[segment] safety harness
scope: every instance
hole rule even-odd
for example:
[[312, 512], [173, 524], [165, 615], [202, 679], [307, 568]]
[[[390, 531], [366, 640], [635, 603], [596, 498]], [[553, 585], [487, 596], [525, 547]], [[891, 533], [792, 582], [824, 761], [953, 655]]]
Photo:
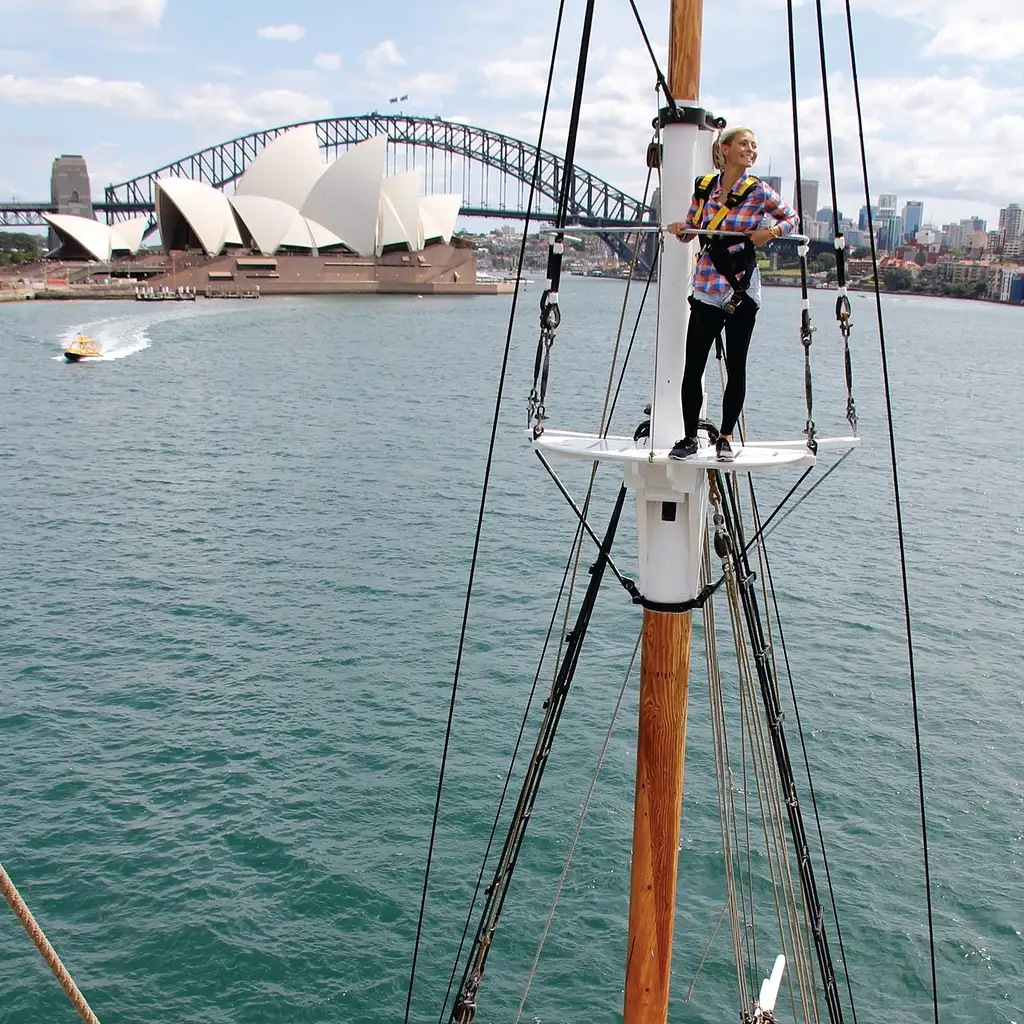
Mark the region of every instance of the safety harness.
[[[722, 237], [703, 235], [700, 240], [701, 250], [706, 251], [715, 269], [731, 286], [734, 294], [725, 308], [727, 312], [734, 312], [747, 296], [747, 291], [756, 263], [755, 247], [748, 237], [741, 242], [732, 236]], [[714, 172], [695, 179], [694, 196], [699, 202], [693, 219], [694, 226], [701, 226], [710, 232], [719, 228], [731, 211], [743, 203], [759, 183], [759, 178], [749, 175], [731, 189], [720, 208], [705, 226], [701, 223], [705, 205], [720, 174]]]

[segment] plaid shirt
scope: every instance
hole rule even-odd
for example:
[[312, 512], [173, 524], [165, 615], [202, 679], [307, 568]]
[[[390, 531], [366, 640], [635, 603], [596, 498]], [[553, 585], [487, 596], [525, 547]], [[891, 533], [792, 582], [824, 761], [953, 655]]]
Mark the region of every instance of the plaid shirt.
[[[783, 235], [791, 233], [798, 228], [799, 216], [782, 197], [763, 181], [759, 181], [743, 202], [729, 212], [718, 227], [725, 231], [737, 231], [749, 233], [759, 228], [765, 219], [779, 224]], [[732, 289], [728, 281], [716, 271], [706, 250], [701, 250], [693, 280], [693, 290], [717, 296]], [[705, 228], [721, 208], [722, 200], [719, 174], [704, 205], [699, 225], [695, 220], [699, 199], [694, 195], [685, 222], [697, 228]], [[743, 243], [738, 243], [730, 249], [737, 250]]]

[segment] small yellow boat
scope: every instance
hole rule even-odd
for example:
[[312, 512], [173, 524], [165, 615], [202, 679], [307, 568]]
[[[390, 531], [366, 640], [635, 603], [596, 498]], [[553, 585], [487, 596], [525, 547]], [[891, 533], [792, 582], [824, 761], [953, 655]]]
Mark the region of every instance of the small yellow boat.
[[65, 358], [67, 362], [76, 362], [83, 359], [100, 357], [102, 354], [96, 342], [87, 336], [82, 335], [69, 344], [64, 353]]

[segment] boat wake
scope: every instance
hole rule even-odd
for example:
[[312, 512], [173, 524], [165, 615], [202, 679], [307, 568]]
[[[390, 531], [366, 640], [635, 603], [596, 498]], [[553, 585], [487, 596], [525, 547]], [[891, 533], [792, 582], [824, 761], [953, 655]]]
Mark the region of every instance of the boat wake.
[[198, 309], [193, 307], [185, 310], [179, 308], [152, 310], [73, 324], [59, 334], [60, 353], [52, 358], [58, 361], [64, 361], [63, 353], [76, 338], [84, 336], [95, 341], [100, 351], [100, 356], [89, 358], [83, 362], [98, 362], [118, 360], [138, 353], [151, 346], [150, 328], [160, 323], [227, 311]]

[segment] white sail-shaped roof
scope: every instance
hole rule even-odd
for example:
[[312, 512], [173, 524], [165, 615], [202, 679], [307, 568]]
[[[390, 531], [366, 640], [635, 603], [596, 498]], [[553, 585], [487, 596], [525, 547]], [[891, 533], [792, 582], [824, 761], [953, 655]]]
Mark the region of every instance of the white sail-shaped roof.
[[242, 176], [235, 190], [236, 196], [259, 196], [277, 200], [300, 209], [326, 167], [321, 159], [315, 126], [310, 124], [292, 129], [273, 140], [256, 156]]
[[143, 238], [149, 223], [149, 218], [144, 216], [114, 224], [110, 226], [112, 252], [128, 252], [135, 255], [141, 247]]
[[308, 218], [304, 218], [306, 224], [314, 244], [317, 249], [324, 249], [345, 244], [343, 240], [322, 225]]
[[381, 188], [377, 254], [382, 253], [387, 247], [405, 244], [409, 249], [416, 250], [423, 248], [419, 222], [419, 171], [412, 170], [383, 180]]
[[221, 192], [204, 183], [182, 178], [166, 178], [156, 180], [157, 216], [161, 237], [167, 249], [177, 247], [176, 239], [180, 234], [180, 220], [184, 219], [208, 256], [218, 255], [227, 244], [242, 245], [228, 198]]
[[71, 215], [43, 213], [44, 219], [51, 225], [63, 245], [67, 239], [78, 245], [97, 260], [106, 262], [110, 259], [112, 242], [110, 229], [107, 225], [93, 219]]
[[439, 240], [447, 244], [451, 238], [462, 202], [462, 196], [458, 194], [439, 194], [421, 197], [419, 207], [421, 235], [421, 246]]
[[255, 247], [264, 255], [271, 255], [282, 245], [299, 248], [312, 248], [313, 242], [305, 221], [294, 207], [282, 201], [262, 196], [236, 194], [228, 198], [230, 203], [252, 236]]
[[313, 187], [301, 208], [302, 214], [327, 228], [357, 252], [366, 255], [374, 254], [376, 239], [380, 191], [385, 169], [387, 136], [382, 134], [350, 148], [329, 165]]

